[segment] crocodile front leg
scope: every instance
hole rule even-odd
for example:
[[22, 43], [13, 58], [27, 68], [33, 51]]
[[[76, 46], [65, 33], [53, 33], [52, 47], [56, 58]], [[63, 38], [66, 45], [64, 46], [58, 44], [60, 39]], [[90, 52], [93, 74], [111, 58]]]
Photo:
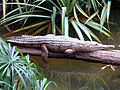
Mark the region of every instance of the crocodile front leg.
[[43, 62], [47, 64], [48, 63], [47, 59], [48, 55], [48, 51], [46, 46], [43, 44], [41, 46], [42, 54], [42, 58]]
[[72, 49], [69, 49], [65, 50], [65, 53], [70, 54], [72, 54], [76, 52], [76, 51]]

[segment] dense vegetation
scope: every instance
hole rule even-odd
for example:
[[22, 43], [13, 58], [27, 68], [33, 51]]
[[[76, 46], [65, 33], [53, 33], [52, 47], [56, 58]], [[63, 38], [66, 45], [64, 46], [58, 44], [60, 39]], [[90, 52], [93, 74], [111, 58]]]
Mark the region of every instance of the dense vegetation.
[[[54, 83], [56, 85], [53, 81], [48, 81], [46, 77], [45, 79], [43, 72], [39, 72], [35, 63], [32, 63], [29, 59], [29, 55], [24, 56], [21, 52], [18, 52], [17, 47], [13, 46], [15, 47], [12, 48], [10, 43], [8, 44], [5, 42], [0, 38], [0, 46], [1, 44], [0, 49], [0, 89], [3, 90], [29, 90], [27, 89], [32, 90], [47, 90], [50, 83]], [[21, 55], [18, 55], [19, 54]]]
[[[80, 40], [84, 40], [84, 36], [87, 36], [89, 40], [93, 40], [91, 39], [93, 38], [100, 42], [99, 38], [94, 33], [92, 30], [96, 30], [106, 35], [106, 36], [110, 37], [110, 31], [103, 26], [106, 21], [109, 25], [109, 15], [110, 13], [111, 1], [107, 0], [13, 0], [2, 0], [1, 6], [2, 4], [3, 17], [0, 19], [1, 21], [0, 25], [2, 25], [7, 28], [10, 33], [5, 34], [7, 35], [12, 34], [18, 32], [25, 30], [26, 30], [26, 33], [24, 34], [31, 34], [33, 35], [46, 33], [61, 34], [66, 36], [70, 36], [72, 34], [70, 33], [76, 32]], [[18, 27], [17, 30], [12, 30], [9, 28], [8, 27], [17, 23], [20, 22]], [[31, 21], [30, 23], [28, 22]]]

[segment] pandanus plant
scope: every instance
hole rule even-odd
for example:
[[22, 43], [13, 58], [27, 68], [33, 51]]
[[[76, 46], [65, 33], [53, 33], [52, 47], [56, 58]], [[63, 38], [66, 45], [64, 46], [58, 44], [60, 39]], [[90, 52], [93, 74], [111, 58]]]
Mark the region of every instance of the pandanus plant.
[[[0, 20], [0, 25], [4, 25], [5, 27], [16, 23], [21, 21], [23, 22], [21, 27], [20, 27], [16, 30], [14, 30], [9, 33], [5, 34], [6, 35], [12, 34], [18, 32], [25, 30], [26, 30], [26, 33], [24, 34], [31, 34], [33, 35], [40, 34], [42, 31], [46, 33], [61, 34], [66, 36], [70, 36], [71, 31], [73, 32], [75, 31], [78, 36], [80, 40], [85, 41], [83, 33], [87, 36], [89, 40], [92, 40], [92, 38], [96, 39], [99, 43], [100, 42], [99, 38], [94, 34], [93, 30], [96, 30], [111, 38], [110, 34], [112, 33], [109, 30], [103, 26], [106, 21], [109, 27], [109, 17], [110, 13], [111, 1], [107, 0], [108, 1], [104, 0], [25, 0], [21, 1], [21, 0], [10, 1], [2, 0], [4, 1], [0, 4], [3, 6], [3, 16]], [[8, 5], [12, 7], [12, 11], [11, 9], [8, 13], [7, 11], [7, 7]], [[30, 23], [28, 22], [32, 19], [34, 18], [33, 23], [31, 21]], [[98, 22], [95, 21], [97, 20]]]

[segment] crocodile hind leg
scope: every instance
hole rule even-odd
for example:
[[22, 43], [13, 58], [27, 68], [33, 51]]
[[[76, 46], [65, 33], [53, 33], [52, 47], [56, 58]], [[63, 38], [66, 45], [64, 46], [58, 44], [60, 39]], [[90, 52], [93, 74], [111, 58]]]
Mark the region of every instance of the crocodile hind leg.
[[48, 51], [46, 46], [43, 44], [41, 46], [42, 54], [42, 58], [43, 62], [47, 64], [48, 63], [47, 59], [48, 55]]

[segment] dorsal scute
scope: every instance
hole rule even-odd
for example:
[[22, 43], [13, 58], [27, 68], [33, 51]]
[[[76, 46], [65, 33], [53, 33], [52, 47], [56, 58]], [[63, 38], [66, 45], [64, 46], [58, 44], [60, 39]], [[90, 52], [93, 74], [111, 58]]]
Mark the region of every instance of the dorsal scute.
[[41, 36], [35, 36], [29, 35], [15, 36], [9, 37], [5, 40], [8, 42], [16, 43], [27, 44], [27, 43], [30, 44], [49, 44], [50, 43], [51, 45], [52, 42], [57, 43], [62, 43], [60, 44], [65, 43], [71, 43], [82, 42], [76, 38], [72, 38], [67, 36], [59, 36], [61, 35], [56, 36], [52, 34], [47, 34], [49, 35]]

